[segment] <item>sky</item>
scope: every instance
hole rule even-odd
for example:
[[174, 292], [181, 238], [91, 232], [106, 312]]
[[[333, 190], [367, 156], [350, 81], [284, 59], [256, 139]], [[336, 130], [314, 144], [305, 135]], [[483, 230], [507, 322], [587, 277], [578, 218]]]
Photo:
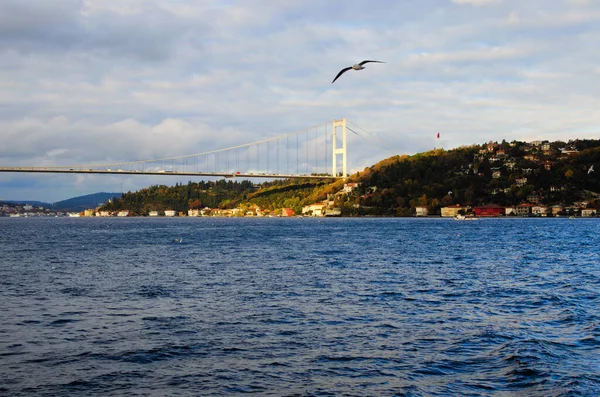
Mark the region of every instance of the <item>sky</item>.
[[[440, 146], [446, 149], [492, 141], [563, 140], [600, 137], [600, 0], [387, 0], [359, 1], [285, 0], [1, 0], [0, 5], [0, 166], [41, 166], [102, 163], [177, 156], [234, 146], [281, 135], [344, 117], [390, 145], [391, 152], [348, 136], [349, 171], [356, 172], [394, 154], [414, 154]], [[187, 183], [188, 178], [155, 176], [30, 174], [0, 173], [0, 200], [35, 200], [51, 202], [102, 191], [135, 191], [153, 184]], [[348, 72], [330, 84], [340, 69], [366, 59], [382, 60], [386, 64], [367, 64], [366, 70]]]

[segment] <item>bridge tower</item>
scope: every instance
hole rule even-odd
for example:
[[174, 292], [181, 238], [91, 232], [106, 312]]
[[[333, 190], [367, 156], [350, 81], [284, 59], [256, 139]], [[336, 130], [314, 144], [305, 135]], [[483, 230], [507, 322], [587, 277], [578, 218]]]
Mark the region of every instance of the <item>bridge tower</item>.
[[[342, 174], [345, 179], [348, 176], [347, 171], [347, 158], [346, 143], [347, 133], [346, 122], [346, 117], [339, 120], [333, 119], [333, 131], [332, 135], [333, 145], [332, 143], [333, 150], [332, 155], [333, 161], [332, 174], [334, 177], [337, 175], [338, 163], [338, 155], [342, 155]], [[341, 140], [341, 147], [338, 148], [337, 129], [340, 126], [342, 135]]]

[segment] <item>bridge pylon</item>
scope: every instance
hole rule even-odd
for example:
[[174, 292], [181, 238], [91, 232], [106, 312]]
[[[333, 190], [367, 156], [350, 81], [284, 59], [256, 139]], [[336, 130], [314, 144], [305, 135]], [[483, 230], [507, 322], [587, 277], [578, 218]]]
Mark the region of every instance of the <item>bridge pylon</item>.
[[[338, 120], [334, 119], [333, 124], [332, 138], [333, 142], [332, 146], [333, 150], [332, 155], [333, 163], [332, 172], [332, 176], [337, 176], [338, 162], [338, 155], [342, 155], [342, 175], [345, 179], [348, 176], [347, 171], [347, 152], [346, 147], [347, 140], [347, 136], [346, 117]], [[341, 127], [341, 147], [338, 147], [337, 130], [338, 127]]]

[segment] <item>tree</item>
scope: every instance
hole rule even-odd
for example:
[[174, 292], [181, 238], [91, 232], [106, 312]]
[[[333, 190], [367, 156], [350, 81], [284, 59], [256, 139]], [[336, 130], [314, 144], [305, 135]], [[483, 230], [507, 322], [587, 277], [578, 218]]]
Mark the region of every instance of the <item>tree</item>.
[[565, 175], [565, 178], [570, 179], [572, 179], [574, 175], [574, 174], [573, 170], [570, 169], [566, 171], [564, 175]]

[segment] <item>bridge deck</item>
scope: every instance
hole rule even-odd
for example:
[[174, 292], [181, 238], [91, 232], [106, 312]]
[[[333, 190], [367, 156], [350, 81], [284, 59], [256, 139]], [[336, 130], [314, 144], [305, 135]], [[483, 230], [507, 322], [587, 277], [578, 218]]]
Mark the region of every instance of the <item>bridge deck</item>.
[[112, 174], [147, 175], [172, 176], [207, 176], [231, 178], [261, 178], [284, 179], [338, 179], [342, 176], [320, 175], [295, 175], [291, 174], [245, 173], [227, 173], [221, 172], [217, 173], [201, 172], [162, 171], [164, 170], [157, 171], [103, 170], [84, 169], [70, 168], [35, 167], [0, 167], [0, 172], [21, 173], [57, 173], [80, 174]]

